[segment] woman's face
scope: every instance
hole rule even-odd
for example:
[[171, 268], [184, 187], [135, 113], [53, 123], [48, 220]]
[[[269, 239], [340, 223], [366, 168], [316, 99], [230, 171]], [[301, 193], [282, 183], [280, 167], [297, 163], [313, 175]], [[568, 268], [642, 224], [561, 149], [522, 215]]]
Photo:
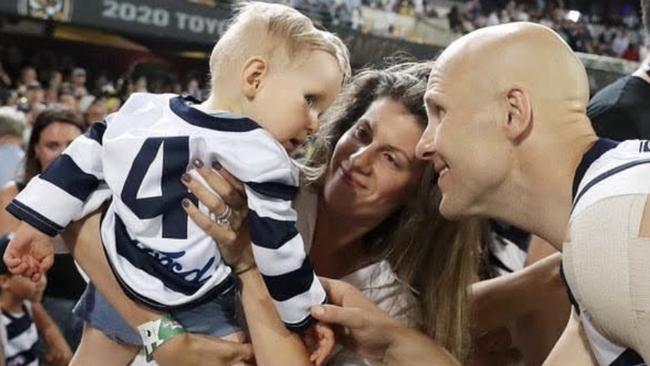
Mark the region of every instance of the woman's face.
[[77, 136], [81, 135], [82, 131], [76, 126], [69, 123], [57, 122], [53, 122], [42, 131], [39, 139], [35, 147], [35, 155], [39, 162], [42, 170], [45, 170], [55, 158], [59, 156], [62, 152]]
[[323, 195], [328, 211], [351, 215], [366, 221], [382, 221], [397, 209], [405, 204], [411, 197], [424, 169], [424, 163], [415, 157], [415, 148], [424, 128], [414, 115], [409, 112], [401, 103], [388, 98], [382, 98], [373, 102], [365, 113], [341, 138], [336, 145], [328, 170]]

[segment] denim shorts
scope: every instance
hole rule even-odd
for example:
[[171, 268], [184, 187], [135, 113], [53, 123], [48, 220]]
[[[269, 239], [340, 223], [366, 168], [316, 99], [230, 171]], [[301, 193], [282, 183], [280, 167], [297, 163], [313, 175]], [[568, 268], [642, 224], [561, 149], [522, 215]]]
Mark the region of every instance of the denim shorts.
[[[203, 303], [168, 312], [175, 320], [182, 324], [187, 332], [202, 334], [217, 337], [223, 337], [241, 330], [237, 315], [237, 288], [233, 288], [227, 292], [218, 296], [213, 299]], [[93, 284], [90, 282], [72, 312], [91, 326], [98, 329], [111, 339], [118, 342], [141, 347], [142, 343], [140, 336], [119, 314]]]

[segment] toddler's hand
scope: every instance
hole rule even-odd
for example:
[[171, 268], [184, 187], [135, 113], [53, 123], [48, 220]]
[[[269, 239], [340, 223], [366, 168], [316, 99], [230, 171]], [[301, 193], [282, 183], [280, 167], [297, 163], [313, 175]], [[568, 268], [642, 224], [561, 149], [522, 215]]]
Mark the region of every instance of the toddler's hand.
[[4, 254], [3, 259], [9, 270], [12, 274], [22, 275], [30, 278], [35, 282], [39, 281], [42, 275], [52, 266], [54, 259], [54, 248], [52, 239], [27, 223], [23, 222], [15, 233]]
[[335, 345], [335, 338], [333, 329], [327, 323], [319, 322], [307, 329], [302, 335], [303, 342], [307, 345], [309, 352], [311, 352], [310, 361], [317, 366], [323, 365], [328, 359]]

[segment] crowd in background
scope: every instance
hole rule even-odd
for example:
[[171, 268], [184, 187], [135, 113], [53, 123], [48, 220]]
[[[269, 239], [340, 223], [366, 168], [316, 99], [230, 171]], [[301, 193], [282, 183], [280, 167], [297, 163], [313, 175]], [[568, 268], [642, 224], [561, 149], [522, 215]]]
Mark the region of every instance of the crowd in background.
[[[116, 111], [132, 92], [141, 92], [189, 94], [199, 99], [203, 99], [202, 79], [191, 75], [183, 78], [172, 75], [156, 77], [128, 70], [120, 77], [109, 77], [105, 71], [87, 68], [92, 65], [77, 65], [73, 60], [47, 57], [51, 52], [46, 50], [30, 53], [15, 47], [0, 48], [0, 156], [8, 157], [2, 153], [4, 147], [3, 136], [22, 134], [22, 142], [28, 142], [31, 128], [39, 114], [46, 110], [63, 110], [71, 112], [87, 127], [94, 122], [102, 121], [108, 114]], [[14, 152], [12, 160], [16, 164], [11, 164], [4, 160], [0, 185], [19, 177], [21, 172], [11, 170], [12, 166], [19, 168], [18, 160], [24, 155]], [[21, 126], [15, 127], [16, 122]]]
[[[602, 9], [581, 9], [584, 13], [568, 10], [568, 6], [561, 1], [541, 0], [518, 1], [512, 0], [472, 0], [460, 2], [446, 2], [447, 7], [441, 6], [441, 1], [429, 0], [279, 0], [299, 9], [326, 26], [340, 26], [363, 30], [361, 12], [367, 7], [413, 17], [447, 17], [449, 31], [461, 34], [485, 26], [514, 21], [532, 21], [544, 24], [556, 30], [575, 51], [618, 57], [633, 61], [644, 59], [645, 51], [638, 10], [632, 6], [615, 6], [616, 11], [607, 12], [607, 18], [596, 15], [604, 13]], [[201, 99], [205, 81], [198, 77], [167, 74], [162, 77], [154, 77], [129, 70], [119, 77], [109, 76], [104, 70], [90, 69], [91, 65], [79, 65], [75, 60], [65, 56], [57, 57], [52, 51], [44, 50], [31, 55], [16, 47], [0, 47], [0, 106], [12, 108], [21, 115], [26, 127], [24, 139], [28, 138], [29, 127], [39, 113], [47, 108], [59, 108], [68, 110], [78, 115], [86, 125], [101, 120], [108, 114], [118, 109], [121, 103], [133, 92], [143, 92], [189, 94]], [[387, 24], [389, 31], [392, 24]]]
[[[77, 62], [75, 57], [69, 54], [54, 54], [52, 50], [30, 50], [6, 45], [0, 49], [0, 206], [4, 208], [25, 186], [33, 176], [44, 171], [63, 151], [73, 139], [83, 133], [93, 123], [104, 120], [108, 114], [118, 110], [131, 93], [141, 92], [190, 94], [199, 99], [203, 98], [200, 82], [201, 78], [193, 77], [191, 72], [182, 78], [172, 74], [151, 73], [151, 67], [143, 68], [137, 63], [120, 76], [110, 76], [95, 65]], [[37, 325], [39, 337], [45, 344], [37, 350], [49, 366], [67, 365], [80, 340], [82, 321], [72, 315], [72, 309], [81, 295], [86, 284], [77, 271], [71, 256], [67, 254], [58, 254], [54, 265], [48, 273], [47, 285], [37, 303], [45, 308], [41, 313], [46, 320]], [[6, 245], [11, 232], [15, 232], [18, 222], [3, 209], [0, 213], [0, 246]], [[43, 323], [49, 326], [54, 322], [60, 330], [48, 332], [38, 325]], [[53, 243], [62, 245], [60, 239], [55, 238]], [[7, 275], [0, 269], [0, 277]]]
[[[460, 2], [446, 2], [446, 9], [438, 0], [279, 0], [301, 10], [327, 26], [342, 26], [363, 30], [361, 13], [364, 6], [409, 16], [448, 17], [449, 31], [462, 34], [481, 27], [513, 21], [532, 21], [544, 24], [556, 30], [575, 51], [618, 57], [633, 61], [643, 59], [645, 52], [638, 10], [634, 7], [621, 5], [614, 7], [616, 11], [605, 12], [601, 9], [582, 9], [583, 13], [568, 10], [569, 6], [558, 0], [471, 0]], [[0, 106], [11, 106], [24, 114], [27, 125], [45, 108], [63, 108], [79, 114], [86, 123], [101, 120], [107, 114], [119, 108], [120, 103], [133, 92], [138, 91], [185, 93], [202, 98], [203, 79], [197, 77], [169, 75], [162, 78], [156, 78], [128, 71], [120, 77], [109, 77], [103, 70], [90, 70], [88, 65], [77, 65], [74, 60], [64, 59], [54, 62], [46, 50], [39, 54], [26, 57], [19, 48], [0, 48]], [[595, 14], [607, 14], [606, 18]]]
[[[529, 21], [541, 23], [554, 29], [568, 42], [575, 51], [615, 57], [636, 61], [642, 59], [645, 51], [639, 11], [636, 7], [622, 3], [609, 9], [600, 9], [595, 6], [578, 6], [574, 9], [569, 2], [545, 0], [477, 0], [455, 1], [431, 0], [276, 0], [297, 8], [323, 24], [326, 28], [340, 26], [362, 31], [371, 31], [364, 24], [363, 12], [365, 7], [382, 10], [389, 13], [420, 18], [448, 18], [448, 31], [461, 35], [482, 27], [515, 21]], [[389, 36], [401, 36], [393, 31], [395, 27], [387, 16], [385, 27], [380, 33]]]
[[510, 0], [506, 2], [492, 1], [470, 0], [458, 5], [453, 5], [448, 15], [449, 25], [451, 30], [458, 33], [467, 33], [481, 27], [516, 21], [531, 21], [546, 25], [559, 33], [575, 51], [617, 57], [633, 61], [638, 61], [643, 58], [641, 54], [644, 42], [639, 12], [634, 6], [621, 5], [613, 7], [612, 11], [606, 12], [602, 9], [583, 9], [584, 13], [577, 10], [571, 10], [565, 3], [541, 0], [533, 1], [520, 1]]

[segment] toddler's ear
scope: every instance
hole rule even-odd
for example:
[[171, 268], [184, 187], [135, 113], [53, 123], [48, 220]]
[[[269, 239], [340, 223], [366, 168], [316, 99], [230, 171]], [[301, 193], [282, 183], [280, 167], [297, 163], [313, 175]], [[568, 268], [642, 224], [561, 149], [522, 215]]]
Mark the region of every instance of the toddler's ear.
[[268, 71], [268, 64], [267, 60], [259, 56], [255, 56], [246, 60], [242, 69], [241, 78], [241, 86], [243, 94], [250, 99], [254, 98], [257, 93], [261, 90], [262, 82]]

